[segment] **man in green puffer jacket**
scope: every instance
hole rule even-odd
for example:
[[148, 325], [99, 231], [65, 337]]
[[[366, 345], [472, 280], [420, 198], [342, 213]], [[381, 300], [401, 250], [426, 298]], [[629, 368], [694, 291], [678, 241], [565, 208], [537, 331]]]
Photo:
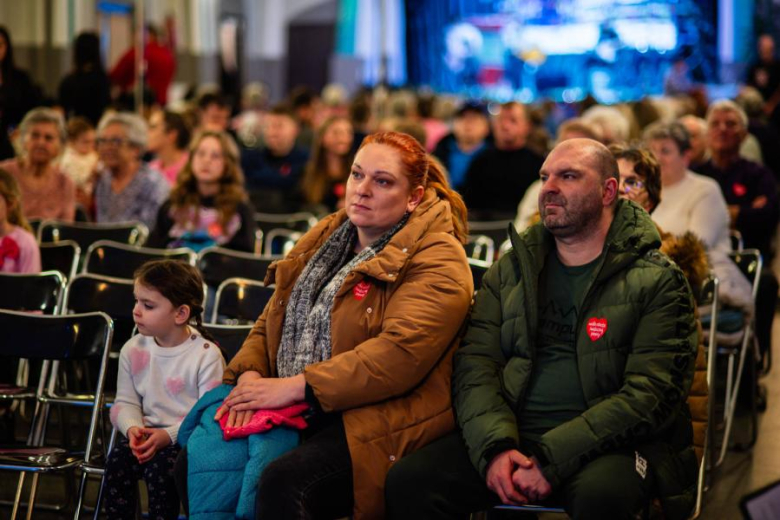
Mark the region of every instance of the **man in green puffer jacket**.
[[510, 228], [513, 249], [488, 271], [476, 298], [466, 335], [455, 357], [453, 379], [454, 405], [460, 429], [398, 462], [388, 475], [386, 489], [388, 518], [461, 518], [495, 504], [558, 503], [574, 518], [636, 518], [646, 512], [652, 499], [659, 498], [667, 519], [686, 518], [693, 509], [698, 467], [693, 447], [690, 414], [685, 401], [693, 377], [697, 337], [691, 291], [680, 269], [658, 250], [661, 239], [647, 212], [628, 200], [618, 200], [618, 167], [606, 148], [593, 140], [573, 139], [556, 146], [542, 168], [539, 201], [542, 222], [519, 236]]

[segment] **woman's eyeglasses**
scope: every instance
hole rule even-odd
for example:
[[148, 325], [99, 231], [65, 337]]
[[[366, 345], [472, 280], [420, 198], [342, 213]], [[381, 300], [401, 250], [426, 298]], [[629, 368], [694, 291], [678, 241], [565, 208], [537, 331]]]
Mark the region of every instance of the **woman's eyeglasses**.
[[626, 193], [641, 191], [645, 186], [644, 182], [637, 178], [633, 177], [629, 177], [627, 178], [621, 179], [621, 184], [620, 182], [621, 190]]

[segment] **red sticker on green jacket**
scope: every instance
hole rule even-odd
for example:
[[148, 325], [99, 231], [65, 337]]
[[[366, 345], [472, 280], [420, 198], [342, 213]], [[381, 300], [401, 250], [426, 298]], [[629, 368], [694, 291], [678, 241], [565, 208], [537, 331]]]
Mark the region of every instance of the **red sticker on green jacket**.
[[595, 342], [603, 336], [607, 330], [607, 322], [606, 318], [589, 318], [587, 325], [587, 332], [590, 339]]
[[358, 300], [362, 300], [367, 294], [371, 286], [372, 285], [368, 282], [364, 280], [354, 286], [353, 291], [354, 298]]

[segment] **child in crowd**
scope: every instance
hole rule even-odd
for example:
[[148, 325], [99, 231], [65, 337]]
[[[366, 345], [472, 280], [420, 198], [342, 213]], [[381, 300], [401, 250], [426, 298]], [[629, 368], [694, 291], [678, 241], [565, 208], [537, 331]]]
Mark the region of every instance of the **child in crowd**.
[[15, 273], [37, 273], [41, 271], [41, 264], [40, 253], [37, 242], [26, 219], [22, 214], [21, 195], [19, 187], [14, 177], [5, 170], [0, 169], [0, 272]]
[[76, 186], [76, 202], [80, 204], [92, 215], [93, 204], [92, 193], [97, 171], [98, 159], [96, 148], [96, 135], [95, 128], [87, 119], [80, 117], [72, 117], [67, 124], [67, 133], [68, 141], [60, 162], [60, 169], [73, 180]]
[[108, 517], [116, 519], [135, 519], [136, 481], [143, 477], [148, 487], [150, 518], [174, 520], [178, 517], [180, 503], [173, 477], [173, 467], [180, 448], [177, 444], [177, 434], [182, 420], [201, 396], [221, 383], [225, 362], [220, 349], [202, 325], [203, 281], [197, 269], [183, 262], [159, 260], [145, 263], [135, 274], [135, 304], [133, 315], [139, 333], [128, 341], [121, 350], [116, 399], [111, 411], [112, 423], [122, 434], [107, 459], [105, 473], [105, 506]]
[[255, 231], [254, 212], [247, 200], [243, 176], [239, 163], [237, 146], [225, 132], [203, 131], [194, 141], [187, 164], [181, 172], [168, 200], [160, 208], [154, 230], [145, 244], [151, 247], [188, 247], [196, 251], [215, 245], [248, 252], [254, 251]]

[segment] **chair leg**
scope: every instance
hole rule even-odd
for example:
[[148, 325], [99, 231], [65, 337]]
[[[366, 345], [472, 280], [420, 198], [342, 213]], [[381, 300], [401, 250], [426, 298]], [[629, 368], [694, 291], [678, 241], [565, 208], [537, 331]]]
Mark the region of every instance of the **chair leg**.
[[[727, 406], [725, 410], [725, 417], [726, 421], [724, 435], [720, 455], [716, 464], [717, 467], [722, 463], [725, 458], [729, 443], [729, 439], [733, 423], [738, 395], [747, 354], [750, 340], [752, 335], [752, 327], [748, 326], [741, 346], [739, 362], [732, 387], [732, 393], [728, 397]], [[731, 383], [730, 376], [727, 383]], [[732, 357], [730, 357], [730, 369], [731, 367], [731, 361]]]
[[751, 435], [749, 440], [745, 443], [739, 443], [735, 445], [735, 449], [739, 451], [746, 451], [751, 449], [756, 442], [758, 429], [758, 407], [757, 403], [758, 395], [758, 371], [756, 361], [751, 358], [748, 362], [749, 379], [751, 424]]
[[37, 490], [39, 475], [38, 473], [34, 473], [29, 497], [27, 512], [26, 520], [31, 520], [33, 512], [35, 501], [35, 497]]
[[[94, 520], [99, 520], [100, 511], [103, 495], [105, 480], [105, 471], [101, 477], [96, 501], [95, 508]], [[106, 453], [106, 457], [111, 453], [117, 437], [117, 432], [116, 428], [112, 428], [112, 432], [110, 438], [109, 444]]]
[[[83, 506], [84, 498], [86, 491], [87, 480], [88, 474], [82, 470], [81, 478], [77, 497], [76, 510], [75, 508], [74, 520], [79, 520], [81, 512]], [[95, 519], [97, 519], [99, 515], [99, 498], [98, 500], [98, 504], [95, 511]]]
[[21, 501], [21, 496], [24, 483], [25, 472], [20, 473], [16, 492], [11, 515], [10, 520], [15, 520], [18, 512]]
[[726, 381], [726, 386], [724, 402], [723, 420], [727, 421], [728, 416], [728, 412], [730, 405], [730, 399], [732, 391], [733, 382], [732, 380], [733, 376], [734, 362], [734, 354], [730, 352], [728, 359], [728, 365]]

